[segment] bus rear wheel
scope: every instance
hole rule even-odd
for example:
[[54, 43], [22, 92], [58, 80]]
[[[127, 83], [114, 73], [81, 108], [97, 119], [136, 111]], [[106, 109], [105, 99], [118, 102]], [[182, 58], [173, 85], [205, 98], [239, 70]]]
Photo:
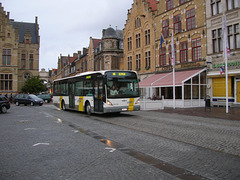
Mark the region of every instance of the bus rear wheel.
[[88, 103], [87, 101], [86, 106], [85, 112], [89, 115], [91, 115], [91, 106], [89, 102]]

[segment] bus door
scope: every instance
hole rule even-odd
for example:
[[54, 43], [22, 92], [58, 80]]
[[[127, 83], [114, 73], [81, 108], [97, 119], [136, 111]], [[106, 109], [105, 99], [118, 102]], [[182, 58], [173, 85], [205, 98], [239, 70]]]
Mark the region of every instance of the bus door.
[[97, 112], [103, 112], [103, 91], [104, 93], [103, 88], [103, 80], [102, 78], [100, 79], [95, 79], [94, 84], [94, 111]]
[[75, 83], [74, 82], [70, 82], [69, 85], [69, 108], [75, 108]]

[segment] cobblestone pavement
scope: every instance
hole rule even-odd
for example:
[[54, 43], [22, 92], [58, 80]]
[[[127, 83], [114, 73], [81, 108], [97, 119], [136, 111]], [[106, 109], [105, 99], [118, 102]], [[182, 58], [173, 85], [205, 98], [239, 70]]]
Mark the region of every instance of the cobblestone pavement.
[[[82, 113], [70, 111], [58, 111], [53, 105], [39, 107], [15, 107], [7, 114], [0, 114], [0, 136], [0, 147], [7, 146], [0, 149], [0, 180], [2, 175], [3, 179], [20, 179], [17, 177], [26, 177], [21, 179], [66, 179], [163, 179], [178, 179], [177, 172], [172, 172], [178, 168], [185, 170], [193, 174], [199, 175], [205, 179], [216, 179], [225, 180], [240, 179], [240, 121], [231, 119], [205, 116], [188, 115], [167, 109], [163, 111], [143, 111], [128, 113], [124, 113], [117, 115], [95, 115], [89, 116]], [[168, 173], [164, 172], [162, 167], [158, 168], [156, 165], [140, 160], [122, 150], [134, 149], [136, 153], [141, 153], [163, 162], [167, 165], [172, 165], [173, 170]], [[1, 117], [13, 117], [17, 110], [23, 114], [17, 116], [17, 119], [8, 121], [1, 119]], [[32, 147], [38, 142], [42, 142], [49, 143], [49, 146], [37, 146], [39, 149]], [[91, 133], [100, 139], [104, 138], [105, 144], [99, 142], [99, 140], [92, 138]], [[117, 149], [111, 153], [104, 148], [112, 147]], [[115, 147], [114, 142], [120, 144], [125, 147]], [[196, 115], [202, 109], [194, 109]], [[33, 110], [33, 115], [25, 116]], [[185, 112], [181, 109], [175, 109], [180, 112]], [[40, 114], [43, 118], [39, 119]]]
[[[108, 146], [82, 133], [63, 122], [60, 118], [64, 119], [73, 119], [76, 113], [58, 111], [52, 106], [17, 106], [13, 105], [7, 114], [0, 114], [0, 180], [28, 180], [39, 179], [88, 180], [97, 180], [101, 179], [108, 180], [117, 180], [122, 179], [127, 180], [140, 179], [167, 179], [165, 180], [179, 179], [174, 176], [168, 174], [148, 164], [142, 162], [132, 157], [125, 155], [119, 151], [109, 152]], [[77, 120], [87, 120], [84, 115]], [[54, 111], [57, 115], [52, 114], [51, 111]]]
[[170, 108], [166, 108], [162, 110], [158, 110], [161, 112], [170, 113], [175, 113], [185, 115], [204, 117], [211, 118], [215, 118], [233, 120], [240, 120], [240, 107], [233, 107], [229, 108], [229, 113], [226, 113], [226, 108], [224, 107], [212, 107], [210, 108], [175, 108], [177, 109]]

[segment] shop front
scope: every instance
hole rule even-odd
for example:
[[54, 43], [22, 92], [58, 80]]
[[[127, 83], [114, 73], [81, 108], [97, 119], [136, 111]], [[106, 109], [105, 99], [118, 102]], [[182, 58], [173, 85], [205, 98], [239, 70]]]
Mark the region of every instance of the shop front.
[[211, 69], [210, 70], [207, 75], [209, 87], [208, 92], [211, 97], [213, 106], [226, 106], [226, 88], [228, 88], [228, 99], [229, 105], [230, 107], [239, 104], [240, 106], [240, 61], [231, 61], [229, 62], [228, 63], [228, 85], [226, 85], [226, 76], [225, 72], [224, 63], [217, 63], [213, 64]]
[[[140, 82], [141, 93], [142, 95], [142, 99], [159, 100], [164, 100], [164, 107], [173, 107], [174, 101], [175, 101], [176, 107], [182, 107], [180, 108], [189, 107], [201, 107], [205, 105], [204, 101], [206, 97], [206, 90], [207, 86], [206, 79], [206, 69], [196, 69], [192, 70], [180, 71], [175, 72], [175, 86], [173, 81], [173, 72], [155, 74], [147, 78]], [[175, 87], [175, 100], [173, 98], [173, 88]]]

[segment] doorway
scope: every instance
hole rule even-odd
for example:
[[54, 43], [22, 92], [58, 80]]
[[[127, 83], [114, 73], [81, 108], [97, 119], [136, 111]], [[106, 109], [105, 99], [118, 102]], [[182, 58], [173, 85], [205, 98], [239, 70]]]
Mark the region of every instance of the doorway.
[[69, 108], [75, 108], [75, 83], [74, 82], [70, 82], [69, 85]]
[[94, 82], [94, 111], [97, 112], [103, 112], [103, 100], [104, 96], [103, 85], [103, 79], [101, 78], [97, 78]]

